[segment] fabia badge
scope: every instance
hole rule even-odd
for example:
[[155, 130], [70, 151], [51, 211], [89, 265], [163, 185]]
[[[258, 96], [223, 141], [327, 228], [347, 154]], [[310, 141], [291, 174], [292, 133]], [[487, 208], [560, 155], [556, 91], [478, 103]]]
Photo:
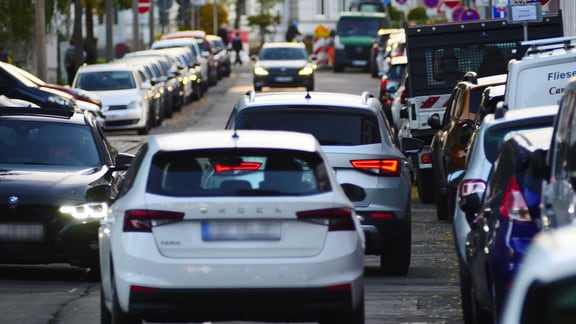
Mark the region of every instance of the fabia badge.
[[14, 195], [8, 197], [8, 203], [10, 208], [14, 208], [18, 205], [19, 201], [19, 197]]

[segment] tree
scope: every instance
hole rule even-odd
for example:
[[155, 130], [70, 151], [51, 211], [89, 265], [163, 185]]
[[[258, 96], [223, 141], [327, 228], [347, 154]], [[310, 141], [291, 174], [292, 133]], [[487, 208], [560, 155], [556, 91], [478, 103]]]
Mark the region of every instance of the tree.
[[281, 0], [258, 0], [259, 9], [259, 13], [257, 15], [249, 16], [247, 17], [248, 25], [252, 27], [258, 27], [261, 44], [265, 42], [265, 39], [268, 34], [272, 34], [275, 32], [268, 28], [272, 26], [275, 30], [275, 27], [279, 24], [281, 20], [281, 16], [278, 12], [274, 15], [270, 12], [276, 4], [281, 2]]
[[[214, 29], [214, 18], [213, 20], [214, 12], [214, 3], [208, 3], [200, 8], [200, 28], [211, 34]], [[217, 21], [220, 23], [224, 22], [228, 24], [228, 14], [222, 3], [219, 2], [217, 8]]]

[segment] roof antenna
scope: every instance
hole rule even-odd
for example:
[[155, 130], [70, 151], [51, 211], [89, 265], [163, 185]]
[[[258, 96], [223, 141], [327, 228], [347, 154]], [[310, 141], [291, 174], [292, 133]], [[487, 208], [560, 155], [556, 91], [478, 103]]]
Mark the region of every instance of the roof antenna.
[[307, 89], [307, 93], [306, 94], [305, 99], [311, 99], [310, 91], [311, 90]]

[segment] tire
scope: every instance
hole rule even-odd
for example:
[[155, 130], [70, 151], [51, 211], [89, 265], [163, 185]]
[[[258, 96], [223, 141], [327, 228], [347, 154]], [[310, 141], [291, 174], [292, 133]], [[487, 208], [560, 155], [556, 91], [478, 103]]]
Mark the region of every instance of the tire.
[[459, 271], [460, 279], [460, 283], [461, 303], [463, 319], [465, 324], [473, 324], [473, 316], [474, 312], [472, 308], [473, 299], [470, 280], [469, 276], [461, 266]]
[[436, 214], [438, 220], [448, 220], [449, 218], [449, 212], [448, 207], [447, 198], [441, 191], [438, 187], [439, 186], [435, 186], [435, 191], [434, 189], [435, 195]]
[[255, 86], [254, 88], [255, 92], [261, 92], [262, 91], [262, 87], [257, 87]]
[[419, 170], [416, 181], [417, 181], [417, 187], [419, 196], [422, 203], [434, 203], [435, 196], [434, 189], [434, 180], [433, 176], [432, 169], [427, 169], [425, 170]]
[[105, 304], [104, 295], [104, 293], [102, 287], [100, 287], [100, 323], [103, 324], [112, 324], [112, 314], [107, 308]]
[[344, 70], [344, 66], [340, 64], [334, 64], [333, 69], [334, 72], [343, 72]]
[[408, 274], [411, 257], [411, 226], [409, 225], [403, 230], [404, 232], [396, 244], [393, 244], [395, 250], [389, 250], [380, 255], [380, 269], [383, 274], [393, 276], [404, 276]]

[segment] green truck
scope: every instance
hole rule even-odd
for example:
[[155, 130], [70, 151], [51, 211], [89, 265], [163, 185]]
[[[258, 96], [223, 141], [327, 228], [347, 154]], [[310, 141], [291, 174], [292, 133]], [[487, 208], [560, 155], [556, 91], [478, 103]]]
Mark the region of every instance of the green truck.
[[341, 72], [347, 67], [360, 67], [369, 70], [371, 57], [372, 46], [376, 39], [379, 29], [384, 28], [390, 28], [390, 21], [386, 13], [378, 12], [355, 12], [342, 12], [339, 16], [334, 43], [334, 57], [333, 68], [334, 72]]

